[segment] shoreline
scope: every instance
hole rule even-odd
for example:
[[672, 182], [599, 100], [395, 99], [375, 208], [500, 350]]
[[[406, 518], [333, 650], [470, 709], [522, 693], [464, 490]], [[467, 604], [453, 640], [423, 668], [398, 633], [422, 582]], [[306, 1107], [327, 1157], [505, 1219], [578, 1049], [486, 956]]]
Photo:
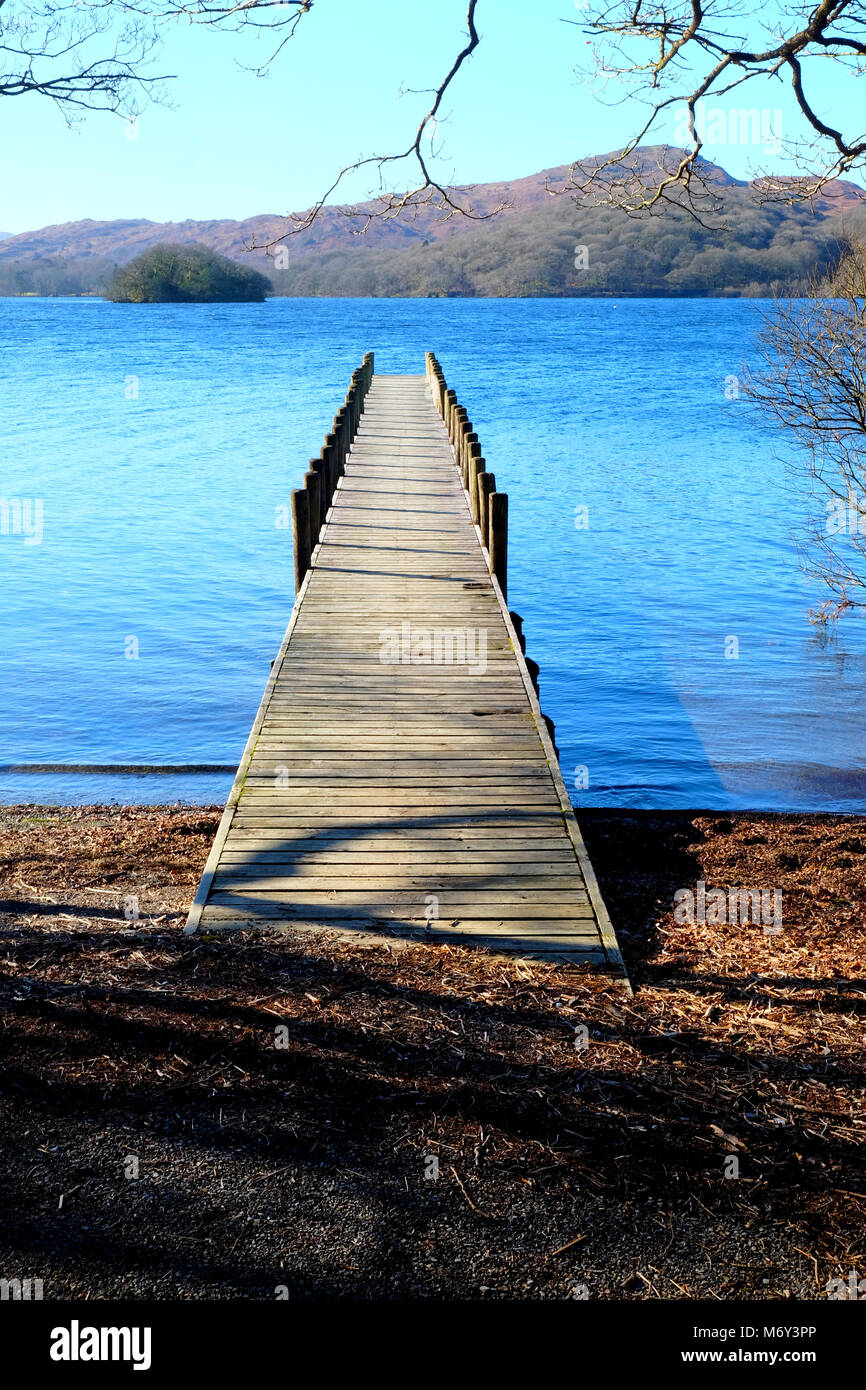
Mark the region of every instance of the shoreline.
[[[299, 1298], [571, 1298], [579, 1285], [601, 1299], [826, 1299], [826, 1282], [859, 1267], [866, 1185], [863, 1022], [866, 1015], [866, 816], [813, 813], [577, 811], [636, 993], [630, 1000], [616, 981], [580, 969], [429, 944], [374, 945], [326, 934], [302, 940], [280, 933], [183, 938], [182, 925], [222, 807], [0, 807], [0, 929], [3, 933], [0, 1134], [8, 1160], [0, 1212], [2, 1262], [45, 1278], [45, 1297], [272, 1298], [279, 1283]], [[782, 933], [769, 937], [754, 923], [675, 922], [674, 894], [701, 882], [781, 891]], [[140, 1162], [138, 1182], [123, 1176], [128, 1155]], [[273, 1046], [277, 1026], [288, 1028], [287, 1048]], [[124, 916], [127, 899], [137, 900], [138, 920]], [[432, 1155], [440, 1176], [424, 1178]]]

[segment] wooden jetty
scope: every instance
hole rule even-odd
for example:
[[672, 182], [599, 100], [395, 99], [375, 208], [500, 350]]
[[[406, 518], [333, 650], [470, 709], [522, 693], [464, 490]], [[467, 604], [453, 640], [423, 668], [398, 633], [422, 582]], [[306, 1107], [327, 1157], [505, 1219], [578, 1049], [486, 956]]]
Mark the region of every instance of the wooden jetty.
[[616, 941], [561, 775], [550, 725], [539, 709], [536, 665], [525, 657], [521, 621], [506, 603], [508, 499], [487, 470], [476, 434], [431, 353], [425, 375], [374, 375], [372, 354], [367, 354], [321, 453], [292, 497], [296, 601], [187, 922], [187, 932], [242, 928], [331, 929], [402, 935], [623, 969]]

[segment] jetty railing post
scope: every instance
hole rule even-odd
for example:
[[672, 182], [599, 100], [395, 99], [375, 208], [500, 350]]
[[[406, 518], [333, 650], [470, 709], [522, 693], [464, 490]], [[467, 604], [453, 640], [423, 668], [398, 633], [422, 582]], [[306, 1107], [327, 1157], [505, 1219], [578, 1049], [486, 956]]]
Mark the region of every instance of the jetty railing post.
[[353, 372], [345, 403], [335, 415], [332, 430], [327, 434], [318, 459], [310, 460], [303, 487], [291, 492], [291, 508], [296, 594], [300, 589], [311, 564], [313, 550], [319, 539], [340, 477], [344, 474], [346, 461], [363, 411], [364, 401], [374, 375], [374, 353], [367, 352], [360, 367]]
[[479, 523], [480, 519], [479, 502], [479, 477], [486, 469], [484, 458], [472, 456], [469, 463], [468, 491], [472, 518], [475, 523]]
[[468, 413], [464, 409], [459, 417], [458, 426], [458, 434], [456, 444], [456, 455], [459, 466], [466, 455], [466, 442], [469, 436], [472, 432], [472, 426], [471, 422], [468, 418]]
[[304, 486], [309, 496], [309, 502], [308, 506], [310, 542], [311, 551], [318, 542], [320, 530], [321, 502], [320, 495], [320, 479], [318, 474], [311, 469], [304, 474]]
[[291, 497], [292, 529], [293, 537], [295, 582], [295, 592], [299, 592], [310, 564], [311, 554], [311, 546], [309, 508], [309, 492], [305, 489], [292, 490]]
[[348, 414], [349, 424], [349, 433], [348, 442], [350, 446], [356, 432], [358, 421], [359, 403], [357, 386], [354, 383], [349, 389], [347, 393], [345, 405]]
[[328, 477], [326, 461], [322, 457], [310, 461], [310, 468], [319, 478], [319, 504], [318, 529], [320, 533], [325, 522], [330, 503], [330, 496], [328, 486]]
[[499, 584], [503, 597], [507, 599], [507, 560], [508, 538], [508, 497], [507, 493], [493, 492], [490, 496], [490, 542], [489, 549], [491, 569]]
[[464, 431], [468, 422], [467, 417], [467, 413], [464, 407], [457, 406], [452, 413], [452, 418], [451, 441], [454, 447], [456, 458], [459, 460], [461, 456], [461, 444]]
[[328, 484], [327, 482], [329, 505], [335, 491], [338, 477], [336, 452], [338, 447], [335, 433], [328, 433], [322, 449], [322, 457], [326, 465]]
[[347, 437], [348, 419], [345, 407], [341, 407], [334, 418], [334, 430], [336, 434], [338, 443], [338, 476], [343, 476], [348, 449]]
[[481, 447], [477, 439], [469, 444], [467, 455], [464, 466], [461, 470], [464, 486], [468, 490], [469, 488], [470, 476], [470, 472], [472, 461], [481, 457]]
[[478, 489], [479, 523], [481, 533], [482, 543], [489, 551], [489, 504], [490, 494], [495, 491], [495, 475], [486, 471], [478, 474]]
[[447, 387], [443, 371], [434, 352], [428, 352], [425, 359], [428, 379], [430, 383], [434, 402], [440, 415], [444, 420], [446, 411], [446, 397]]
[[431, 354], [432, 361], [431, 376], [431, 383], [434, 401], [440, 415], [444, 414], [444, 400], [446, 389], [445, 376], [436, 358]]
[[472, 455], [472, 444], [479, 444], [479, 453], [480, 451], [480, 446], [477, 433], [470, 429], [464, 436], [461, 457], [459, 461], [462, 476], [466, 477], [468, 473], [468, 468], [469, 460]]
[[366, 373], [363, 368], [358, 368], [352, 375], [352, 385], [350, 389], [354, 391], [355, 395], [355, 431], [358, 428], [363, 407], [365, 392], [365, 385]]

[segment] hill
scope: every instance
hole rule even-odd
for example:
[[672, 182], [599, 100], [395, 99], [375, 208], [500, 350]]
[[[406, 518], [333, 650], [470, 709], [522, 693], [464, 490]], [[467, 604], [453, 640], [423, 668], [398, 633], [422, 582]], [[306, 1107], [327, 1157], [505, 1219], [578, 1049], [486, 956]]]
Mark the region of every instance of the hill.
[[[756, 294], [798, 286], [813, 267], [826, 261], [844, 224], [866, 225], [862, 189], [839, 180], [816, 199], [814, 210], [757, 205], [750, 186], [704, 160], [704, 172], [725, 196], [729, 227], [725, 233], [703, 229], [683, 214], [643, 222], [576, 200], [565, 191], [570, 166], [558, 166], [524, 178], [461, 190], [477, 212], [492, 212], [506, 202], [507, 208], [488, 222], [445, 217], [431, 208], [420, 208], [411, 220], [372, 220], [362, 237], [348, 207], [325, 207], [312, 227], [285, 242], [289, 267], [279, 271], [262, 247], [287, 231], [287, 219], [271, 213], [247, 219], [158, 223], [141, 219], [63, 224], [0, 240], [0, 294], [104, 293], [113, 269], [161, 243], [198, 244], [271, 275], [278, 295], [661, 295]], [[648, 147], [643, 153], [648, 166], [665, 155], [665, 147]], [[586, 247], [582, 267], [575, 266], [575, 247]], [[362, 204], [361, 214], [376, 207]]]

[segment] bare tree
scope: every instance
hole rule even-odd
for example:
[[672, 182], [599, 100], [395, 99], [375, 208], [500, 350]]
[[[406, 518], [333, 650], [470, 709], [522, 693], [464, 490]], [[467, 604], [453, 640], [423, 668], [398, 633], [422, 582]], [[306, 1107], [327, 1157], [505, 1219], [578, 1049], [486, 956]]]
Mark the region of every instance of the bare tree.
[[[634, 215], [660, 213], [671, 202], [699, 216], [722, 209], [722, 196], [703, 165], [702, 103], [748, 86], [769, 90], [773, 82], [786, 81], [800, 114], [804, 136], [783, 140], [779, 132], [777, 153], [790, 157], [802, 172], [791, 178], [756, 169], [758, 198], [790, 204], [812, 200], [831, 180], [861, 168], [866, 158], [865, 128], [845, 129], [821, 118], [811, 93], [817, 65], [833, 62], [837, 71], [860, 76], [866, 56], [866, 7], [857, 0], [822, 0], [817, 4], [796, 0], [788, 6], [746, 9], [736, 0], [588, 0], [580, 25], [591, 37], [593, 59], [585, 74], [604, 88], [612, 83], [615, 101], [631, 96], [648, 110], [619, 154], [590, 166], [575, 164], [571, 173], [574, 188]], [[665, 153], [652, 168], [640, 152], [670, 115], [680, 116], [684, 149]]]
[[162, 96], [165, 84], [174, 74], [154, 72], [153, 66], [169, 24], [182, 21], [237, 31], [267, 29], [277, 37], [265, 61], [255, 70], [265, 71], [311, 8], [312, 0], [242, 0], [233, 4], [215, 4], [203, 0], [0, 0], [0, 97], [38, 94], [52, 99], [70, 118], [79, 110], [103, 110], [128, 116], [138, 113], [148, 97]]
[[[572, 22], [587, 34], [593, 59], [582, 71], [601, 94], [608, 91], [616, 105], [630, 98], [645, 111], [622, 150], [609, 157], [574, 162], [569, 180], [555, 189], [636, 215], [658, 215], [673, 206], [704, 222], [724, 215], [724, 191], [713, 169], [703, 158], [702, 105], [708, 98], [723, 98], [748, 84], [769, 93], [775, 83], [786, 80], [802, 119], [803, 135], [788, 139], [775, 132], [773, 143], [802, 172], [785, 178], [770, 170], [755, 169], [755, 193], [760, 201], [790, 204], [811, 201], [832, 180], [866, 166], [866, 129], [846, 129], [822, 118], [811, 94], [816, 66], [831, 61], [847, 74], [860, 75], [866, 55], [866, 6], [859, 0], [795, 0], [785, 8], [745, 10], [740, 0], [581, 0], [582, 17]], [[365, 157], [343, 168], [313, 207], [294, 222], [290, 235], [308, 228], [346, 177], [369, 166], [381, 179], [372, 210], [364, 209], [364, 228], [372, 217], [392, 217], [432, 205], [446, 216], [494, 217], [506, 204], [480, 215], [472, 206], [469, 189], [455, 190], [431, 173], [442, 101], [464, 63], [483, 41], [478, 26], [478, 0], [469, 0], [466, 17], [468, 39], [432, 96], [432, 102], [407, 147], [397, 153]], [[646, 149], [673, 114], [684, 138], [681, 151], [666, 144], [652, 157]], [[383, 182], [410, 161], [417, 172], [406, 193]], [[358, 216], [357, 208], [348, 208], [347, 216]]]
[[[782, 140], [780, 151], [794, 159], [801, 173], [793, 179], [758, 170], [757, 188], [761, 199], [792, 203], [812, 199], [831, 180], [866, 165], [866, 133], [820, 116], [811, 83], [821, 61], [847, 74], [861, 74], [866, 56], [866, 3], [862, 0], [793, 0], [784, 8], [744, 10], [741, 0], [580, 0], [581, 15], [574, 21], [587, 36], [593, 57], [584, 75], [617, 103], [630, 98], [646, 110], [623, 149], [607, 159], [574, 163], [569, 187], [582, 197], [614, 205], [633, 215], [657, 215], [673, 203], [701, 219], [722, 209], [722, 193], [703, 161], [702, 103], [741, 88], [787, 82], [801, 117], [805, 138]], [[268, 44], [266, 57], [252, 70], [266, 72], [320, 0], [112, 0], [0, 0], [0, 96], [39, 92], [69, 109], [78, 106], [129, 111], [168, 76], [152, 74], [149, 63], [168, 24], [183, 22], [231, 32], [260, 33]], [[374, 176], [373, 209], [363, 209], [361, 228], [372, 218], [409, 215], [432, 204], [446, 217], [490, 218], [502, 207], [479, 213], [472, 205], [470, 188], [456, 189], [435, 171], [443, 150], [438, 132], [446, 96], [483, 40], [478, 25], [479, 0], [466, 0], [465, 39], [438, 85], [429, 90], [430, 103], [402, 150], [364, 156], [341, 168], [312, 207], [292, 224], [289, 235], [307, 229], [348, 177], [366, 169]], [[653, 161], [645, 150], [672, 114], [680, 115], [684, 149], [667, 148]]]
[[154, 74], [148, 69], [159, 39], [152, 19], [139, 14], [123, 14], [107, 3], [80, 4], [73, 0], [40, 0], [25, 4], [18, 0], [0, 0], [0, 97], [39, 94], [49, 97], [70, 115], [78, 108], [107, 110], [132, 115], [138, 110], [146, 93], [166, 79], [164, 74]]
[[746, 392], [776, 424], [792, 435], [797, 450], [790, 464], [801, 478], [803, 459], [813, 502], [817, 503], [817, 518], [808, 526], [800, 547], [805, 571], [822, 582], [833, 595], [811, 615], [820, 622], [836, 619], [848, 610], [866, 610], [866, 242], [848, 239], [828, 278], [814, 285], [811, 296], [805, 300], [777, 301], [767, 317], [761, 338], [762, 364], [745, 382]]
[[[137, 113], [148, 96], [160, 95], [170, 74], [154, 74], [150, 66], [169, 24], [180, 21], [230, 32], [260, 34], [268, 44], [265, 58], [251, 68], [260, 75], [267, 72], [313, 7], [313, 0], [165, 0], [0, 0], [0, 97], [38, 93], [51, 98], [69, 115], [77, 108], [101, 109], [127, 115]], [[292, 219], [287, 236], [310, 228], [326, 203], [350, 175], [366, 168], [375, 173], [374, 208], [340, 208], [347, 217], [359, 219], [362, 231], [373, 217], [410, 216], [423, 206], [435, 205], [446, 217], [460, 215], [479, 221], [496, 215], [500, 207], [480, 214], [473, 209], [466, 189], [457, 191], [433, 173], [443, 99], [458, 73], [481, 41], [474, 19], [479, 0], [468, 0], [466, 13], [467, 39], [431, 96], [431, 102], [405, 150], [362, 157], [341, 169], [307, 213]], [[415, 168], [400, 188], [394, 185], [406, 164]]]
[[[458, 214], [470, 220], [487, 220], [505, 209], [506, 202], [482, 214], [473, 208], [469, 196], [471, 188], [456, 189], [447, 185], [430, 171], [437, 148], [439, 115], [445, 96], [460, 70], [481, 43], [481, 37], [476, 25], [477, 0], [469, 0], [466, 17], [467, 41], [457, 54], [443, 79], [431, 93], [432, 103], [419, 122], [407, 147], [399, 152], [363, 157], [341, 169], [330, 186], [308, 212], [293, 219], [292, 234], [310, 227], [324, 206], [346, 177], [363, 169], [374, 170], [378, 183], [373, 198], [373, 205], [365, 208], [362, 214], [357, 207], [340, 209], [350, 218], [362, 218], [359, 230], [364, 231], [373, 218], [393, 218], [403, 215], [413, 216], [420, 208], [432, 206], [442, 212], [445, 220]], [[404, 166], [408, 162], [415, 168], [408, 187], [401, 190], [393, 188], [394, 168]]]

